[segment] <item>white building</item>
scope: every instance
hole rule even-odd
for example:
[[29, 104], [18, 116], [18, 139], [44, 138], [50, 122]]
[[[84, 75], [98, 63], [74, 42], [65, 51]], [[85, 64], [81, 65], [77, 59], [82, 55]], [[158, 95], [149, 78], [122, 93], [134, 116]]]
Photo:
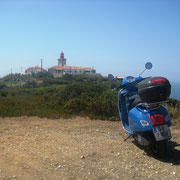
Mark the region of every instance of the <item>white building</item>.
[[75, 75], [82, 74], [89, 74], [91, 75], [96, 74], [96, 70], [93, 68], [89, 68], [91, 67], [86, 68], [71, 66], [66, 66], [66, 59], [64, 58], [64, 54], [62, 51], [60, 54], [60, 58], [58, 60], [58, 65], [56, 66], [51, 67], [48, 71], [53, 74], [54, 77], [60, 77], [66, 74], [71, 74]]
[[45, 72], [46, 70], [39, 68], [41, 67], [36, 66], [34, 67], [30, 67], [27, 69], [25, 71], [26, 74], [34, 74], [32, 73], [36, 74], [40, 72]]

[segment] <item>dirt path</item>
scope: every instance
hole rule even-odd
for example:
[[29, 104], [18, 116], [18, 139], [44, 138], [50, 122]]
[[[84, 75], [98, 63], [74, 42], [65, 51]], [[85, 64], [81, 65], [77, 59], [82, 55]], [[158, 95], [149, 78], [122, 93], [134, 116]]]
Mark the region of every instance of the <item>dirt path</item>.
[[30, 180], [43, 179], [51, 180], [60, 179], [67, 179], [71, 180], [80, 179], [91, 179], [95, 180], [112, 179], [160, 179], [164, 180], [175, 179], [180, 179], [180, 127], [175, 127], [171, 128], [173, 137], [169, 145], [168, 158], [161, 160], [157, 159], [134, 144], [130, 139], [125, 142], [123, 140], [125, 135], [119, 122], [111, 122], [98, 120], [94, 121], [82, 118], [51, 120], [47, 119], [20, 117], [22, 118], [0, 118], [0, 179], [10, 180], [15, 179], [23, 180], [26, 179]]

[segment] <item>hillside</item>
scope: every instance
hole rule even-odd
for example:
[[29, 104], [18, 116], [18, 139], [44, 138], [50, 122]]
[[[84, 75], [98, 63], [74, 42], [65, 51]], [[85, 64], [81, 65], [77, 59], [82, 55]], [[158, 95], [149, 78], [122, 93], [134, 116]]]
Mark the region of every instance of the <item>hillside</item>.
[[[1, 78], [0, 93], [0, 117], [27, 116], [36, 116], [43, 117], [52, 118], [80, 116], [88, 117], [92, 119], [119, 120], [117, 102], [117, 91], [111, 90], [119, 85], [119, 82], [111, 81], [101, 76], [97, 76], [79, 75], [75, 76], [67, 75], [61, 78], [54, 78], [50, 75], [46, 73], [41, 75], [41, 73], [31, 77], [23, 75], [23, 76], [20, 75], [8, 76], [2, 79]], [[170, 99], [169, 103], [165, 104], [174, 122], [180, 122], [180, 101]], [[17, 85], [16, 82], [22, 82], [22, 85]], [[10, 83], [11, 79], [15, 79], [17, 80]], [[8, 81], [10, 85], [6, 85]]]

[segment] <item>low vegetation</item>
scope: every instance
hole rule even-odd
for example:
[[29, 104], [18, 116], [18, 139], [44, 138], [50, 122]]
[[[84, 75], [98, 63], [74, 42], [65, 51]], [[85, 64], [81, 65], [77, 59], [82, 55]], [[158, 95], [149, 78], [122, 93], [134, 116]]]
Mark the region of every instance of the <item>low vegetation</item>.
[[169, 113], [171, 118], [172, 118], [174, 123], [180, 122], [180, 101], [174, 99], [170, 99], [168, 103], [165, 105]]
[[[48, 73], [43, 74], [39, 73], [41, 74], [26, 77], [25, 75], [23, 76], [18, 75], [14, 76], [7, 76], [3, 79], [1, 79], [0, 86], [0, 117], [15, 116], [35, 116], [53, 118], [65, 117], [82, 116], [86, 116], [94, 119], [119, 120], [117, 102], [117, 91], [111, 90], [119, 85], [119, 82], [112, 82], [107, 79], [100, 76], [76, 75], [77, 76], [66, 75], [61, 78], [54, 78]], [[170, 99], [169, 103], [166, 106], [174, 122], [180, 122], [180, 101]], [[18, 86], [16, 84], [17, 82], [21, 82]], [[12, 81], [12, 79], [16, 79], [16, 81]]]

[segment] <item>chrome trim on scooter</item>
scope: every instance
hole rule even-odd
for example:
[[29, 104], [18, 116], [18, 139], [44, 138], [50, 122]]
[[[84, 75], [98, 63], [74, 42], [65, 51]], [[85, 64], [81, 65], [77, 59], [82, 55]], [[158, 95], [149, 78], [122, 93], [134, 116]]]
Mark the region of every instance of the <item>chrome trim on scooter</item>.
[[162, 103], [166, 103], [169, 101], [167, 100], [165, 101], [158, 102], [152, 103], [145, 103], [147, 102], [137, 104], [136, 107], [140, 107], [140, 106], [144, 107], [149, 110], [153, 110], [159, 108]]

